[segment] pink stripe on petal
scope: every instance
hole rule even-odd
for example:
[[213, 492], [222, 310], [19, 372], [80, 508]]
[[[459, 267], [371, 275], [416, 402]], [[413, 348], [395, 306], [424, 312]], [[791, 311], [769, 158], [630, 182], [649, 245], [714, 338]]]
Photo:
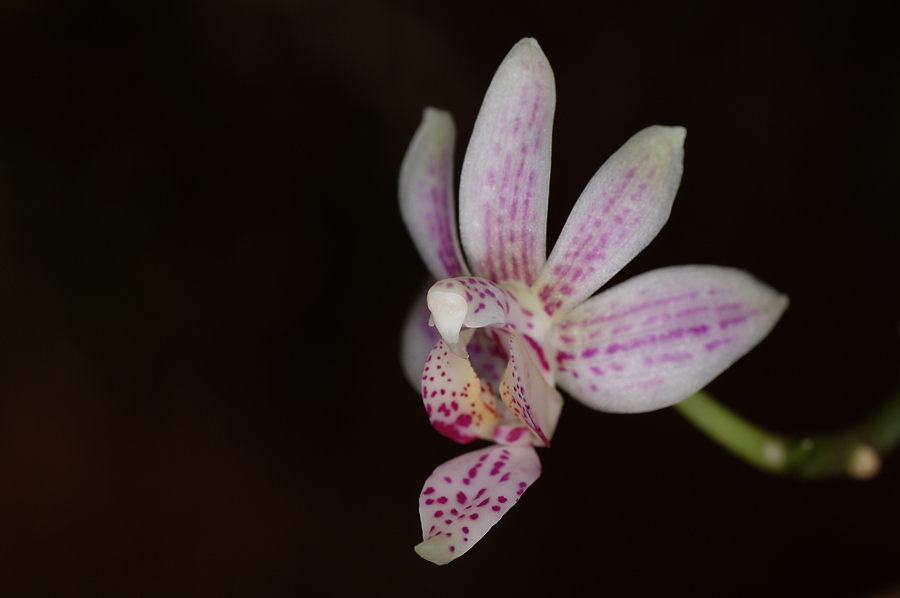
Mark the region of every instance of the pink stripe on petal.
[[492, 445], [483, 449], [465, 454], [439, 466], [426, 481], [419, 500], [420, 515], [424, 541], [414, 548], [420, 556], [438, 565], [443, 565], [464, 554], [489, 531], [514, 504], [529, 486], [540, 477], [541, 467], [536, 451], [530, 446], [510, 446]]
[[556, 244], [533, 289], [543, 303], [546, 314], [559, 318], [591, 295], [651, 241], [667, 220], [682, 174], [684, 128], [654, 126], [637, 133], [603, 165], [588, 184], [572, 211]]
[[402, 163], [399, 184], [399, 193], [401, 213], [411, 237], [428, 269], [436, 279], [467, 275], [468, 270], [463, 260], [458, 238], [453, 195], [453, 155], [455, 140], [455, 128], [452, 117], [449, 113], [428, 107], [423, 113], [423, 120], [412, 141]]
[[536, 41], [524, 38], [511, 50], [499, 68], [487, 92], [476, 122], [463, 164], [460, 186], [460, 229], [464, 250], [475, 274], [497, 282], [515, 280], [531, 286], [544, 263], [546, 247], [546, 215], [549, 184], [552, 123], [555, 104], [555, 86], [551, 67]]
[[656, 270], [640, 275], [604, 292], [575, 309], [558, 325], [551, 341], [558, 366], [556, 382], [579, 401], [597, 410], [617, 412], [642, 412], [673, 405], [699, 390], [764, 338], [787, 306], [787, 298], [740, 270], [709, 266], [683, 266]]

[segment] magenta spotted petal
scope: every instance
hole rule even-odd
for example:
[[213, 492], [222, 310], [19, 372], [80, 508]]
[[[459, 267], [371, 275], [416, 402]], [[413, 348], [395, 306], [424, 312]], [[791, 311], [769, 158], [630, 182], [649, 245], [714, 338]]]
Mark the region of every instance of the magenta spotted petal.
[[519, 335], [510, 331], [508, 343], [510, 359], [500, 389], [501, 398], [511, 413], [524, 423], [547, 446], [551, 445], [549, 440], [552, 436], [559, 418], [563, 402], [560, 393], [543, 378], [541, 372], [531, 359], [526, 344]]
[[[483, 385], [467, 360], [456, 355], [449, 349], [444, 341], [440, 340], [435, 346], [426, 360], [421, 385], [422, 396], [431, 424], [444, 436], [461, 443], [469, 443], [477, 438], [491, 439], [499, 418], [494, 397], [487, 386]], [[468, 339], [474, 331], [466, 331], [461, 337]]]
[[509, 446], [493, 445], [486, 448], [465, 454], [439, 466], [426, 481], [419, 500], [419, 506], [424, 541], [415, 547], [416, 552], [425, 559], [440, 565], [445, 564], [467, 552], [514, 505], [525, 490], [540, 476], [541, 468], [537, 454], [532, 446]]

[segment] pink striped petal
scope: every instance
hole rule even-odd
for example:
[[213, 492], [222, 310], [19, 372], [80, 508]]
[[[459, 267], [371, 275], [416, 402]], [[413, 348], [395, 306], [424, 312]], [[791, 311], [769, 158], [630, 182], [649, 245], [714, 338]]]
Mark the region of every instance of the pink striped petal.
[[644, 412], [675, 404], [699, 390], [752, 348], [768, 334], [788, 304], [787, 298], [743, 271], [713, 266], [682, 266], [655, 270], [633, 278], [597, 296], [571, 312], [558, 326], [551, 339], [559, 369], [556, 378], [559, 385], [582, 403], [595, 409], [613, 412]]
[[[426, 411], [432, 424], [442, 435], [461, 443], [469, 443], [477, 438], [490, 439], [499, 418], [494, 397], [488, 386], [483, 385], [467, 360], [459, 357], [449, 350], [444, 341], [440, 339], [427, 358], [422, 376], [421, 390]], [[474, 331], [467, 331], [461, 337], [467, 342]]]
[[508, 446], [492, 445], [486, 448], [465, 454], [439, 466], [427, 480], [419, 500], [424, 541], [414, 548], [420, 556], [438, 565], [443, 565], [464, 554], [514, 505], [525, 490], [540, 476], [541, 468], [538, 456], [532, 446]]
[[543, 303], [545, 312], [558, 318], [590, 296], [625, 265], [653, 239], [667, 220], [682, 175], [684, 128], [652, 126], [636, 134], [602, 166], [588, 184], [572, 211], [554, 248], [533, 289]]
[[523, 39], [511, 50], [498, 69], [488, 90], [476, 121], [463, 164], [460, 186], [460, 230], [465, 253], [475, 274], [497, 282], [515, 280], [531, 286], [546, 259], [546, 215], [549, 184], [552, 123], [555, 104], [555, 84], [549, 63], [535, 40]]
[[510, 330], [509, 337], [509, 362], [500, 389], [501, 398], [510, 412], [520, 420], [547, 446], [557, 424], [562, 407], [562, 398], [559, 392], [545, 380], [540, 369], [535, 364], [530, 356], [528, 347], [520, 336]]
[[417, 130], [402, 162], [399, 183], [399, 193], [401, 214], [413, 241], [427, 267], [436, 280], [469, 274], [463, 259], [458, 240], [453, 197], [453, 154], [455, 139], [455, 128], [452, 117], [448, 112], [426, 107], [423, 116], [423, 121]]

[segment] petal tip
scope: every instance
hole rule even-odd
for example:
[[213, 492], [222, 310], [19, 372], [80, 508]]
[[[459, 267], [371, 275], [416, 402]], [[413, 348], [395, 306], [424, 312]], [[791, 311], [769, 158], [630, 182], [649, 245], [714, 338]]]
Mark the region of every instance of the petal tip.
[[455, 556], [444, 543], [435, 538], [424, 541], [414, 547], [415, 552], [424, 559], [438, 565], [443, 565], [448, 563], [453, 560]]
[[423, 109], [422, 120], [423, 123], [432, 123], [453, 126], [453, 121], [452, 114], [448, 111], [434, 107], [429, 106]]
[[[546, 71], [552, 83], [552, 71], [549, 67], [549, 62], [545, 54], [536, 39], [532, 38], [523, 38], [513, 46], [507, 55], [504, 61], [505, 62], [517, 57], [524, 58], [526, 63], [537, 64], [547, 67], [546, 69], [542, 68], [539, 70]], [[501, 70], [504, 64], [501, 64]]]
[[683, 146], [686, 136], [686, 128], [681, 126], [667, 126], [663, 127], [666, 133], [673, 142], [675, 144], [679, 146]]
[[789, 307], [790, 303], [789, 296], [785, 295], [786, 294], [782, 294], [777, 297], [776, 303], [776, 308], [780, 315], [782, 313]]
[[515, 47], [524, 46], [529, 46], [540, 50], [541, 48], [538, 42], [535, 38], [530, 37], [526, 37], [517, 42]]
[[748, 291], [755, 294], [755, 300], [757, 308], [763, 312], [771, 315], [772, 327], [783, 314], [789, 306], [790, 302], [788, 295], [782, 293], [771, 286], [761, 281], [751, 274], [743, 271], [737, 271], [737, 273], [742, 275], [746, 278]]
[[645, 129], [646, 133], [649, 137], [654, 138], [658, 144], [670, 146], [672, 151], [677, 152], [682, 152], [686, 136], [686, 128], [681, 126], [673, 126], [655, 125]]

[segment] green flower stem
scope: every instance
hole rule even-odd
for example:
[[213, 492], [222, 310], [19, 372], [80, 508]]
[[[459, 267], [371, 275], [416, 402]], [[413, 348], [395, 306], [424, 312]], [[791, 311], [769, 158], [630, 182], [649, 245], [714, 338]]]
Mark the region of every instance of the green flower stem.
[[729, 451], [754, 466], [769, 473], [791, 475], [803, 478], [817, 478], [847, 475], [866, 480], [877, 474], [880, 468], [881, 458], [895, 447], [900, 439], [900, 390], [859, 423], [844, 430], [827, 434], [816, 434], [795, 437], [774, 433], [756, 426], [718, 402], [706, 392], [700, 391], [675, 407], [688, 420]]

